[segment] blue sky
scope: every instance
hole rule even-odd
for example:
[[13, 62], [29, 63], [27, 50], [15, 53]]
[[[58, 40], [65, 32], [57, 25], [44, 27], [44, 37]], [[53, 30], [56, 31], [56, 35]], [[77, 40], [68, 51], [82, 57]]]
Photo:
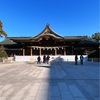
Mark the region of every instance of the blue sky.
[[8, 36], [12, 37], [21, 36], [34, 36], [41, 32], [45, 27], [47, 23], [49, 23], [51, 28], [57, 33], [60, 35], [65, 36], [91, 36], [93, 33], [98, 32], [99, 32], [99, 0], [0, 0], [0, 19], [3, 23], [3, 28], [8, 35]]

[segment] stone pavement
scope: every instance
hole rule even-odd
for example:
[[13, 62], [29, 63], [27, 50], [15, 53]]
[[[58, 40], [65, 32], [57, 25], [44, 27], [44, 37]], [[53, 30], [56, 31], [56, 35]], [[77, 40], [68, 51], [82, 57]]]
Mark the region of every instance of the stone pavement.
[[74, 66], [74, 62], [69, 62], [59, 63], [53, 62], [49, 64], [40, 64], [24, 62], [14, 62], [10, 63], [3, 63], [5, 64], [0, 63], [0, 100], [99, 100], [100, 98], [100, 88], [99, 84], [100, 76], [100, 68], [99, 63], [89, 62], [84, 63], [84, 65], [79, 65], [81, 64], [75, 65]]

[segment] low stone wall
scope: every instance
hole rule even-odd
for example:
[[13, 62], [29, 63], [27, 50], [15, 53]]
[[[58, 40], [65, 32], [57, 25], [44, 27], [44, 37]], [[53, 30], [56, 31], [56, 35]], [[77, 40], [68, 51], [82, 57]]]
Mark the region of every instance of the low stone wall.
[[14, 57], [10, 57], [6, 58], [0, 58], [0, 62], [10, 62], [14, 61]]
[[[50, 61], [62, 62], [67, 61], [67, 62], [71, 61], [75, 61], [75, 55], [65, 55], [67, 56], [62, 55], [52, 56], [50, 54]], [[23, 61], [27, 61], [32, 62], [37, 61], [37, 57], [39, 56], [18, 56], [16, 54], [15, 59], [15, 61], [19, 61], [17, 62]], [[83, 61], [86, 62], [84, 61], [88, 61], [88, 59], [87, 55], [83, 55], [84, 59]], [[78, 55], [78, 62], [80, 59], [80, 55]], [[41, 61], [43, 61], [43, 56], [40, 56], [41, 57]]]

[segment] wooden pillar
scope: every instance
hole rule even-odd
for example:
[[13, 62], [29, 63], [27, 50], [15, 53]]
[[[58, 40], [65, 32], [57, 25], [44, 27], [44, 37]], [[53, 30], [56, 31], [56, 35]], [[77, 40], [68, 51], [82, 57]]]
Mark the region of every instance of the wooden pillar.
[[32, 57], [32, 48], [30, 48], [30, 54]]
[[65, 48], [66, 52], [66, 56], [67, 54], [67, 48]]
[[41, 55], [41, 49], [40, 47], [40, 51], [39, 55]]
[[25, 49], [23, 47], [23, 57], [25, 54]]
[[66, 55], [66, 48], [62, 48], [64, 49], [64, 55]]
[[54, 51], [55, 49], [55, 55], [57, 55], [57, 49], [55, 47]]

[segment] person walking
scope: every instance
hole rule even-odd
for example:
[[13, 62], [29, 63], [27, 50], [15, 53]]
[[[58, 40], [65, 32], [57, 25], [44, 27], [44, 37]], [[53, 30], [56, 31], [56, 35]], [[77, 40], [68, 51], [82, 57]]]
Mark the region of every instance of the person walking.
[[76, 54], [75, 57], [75, 65], [77, 65], [78, 56]]
[[83, 55], [80, 55], [80, 64], [83, 65]]
[[37, 64], [40, 64], [41, 58], [39, 55], [37, 58]]

